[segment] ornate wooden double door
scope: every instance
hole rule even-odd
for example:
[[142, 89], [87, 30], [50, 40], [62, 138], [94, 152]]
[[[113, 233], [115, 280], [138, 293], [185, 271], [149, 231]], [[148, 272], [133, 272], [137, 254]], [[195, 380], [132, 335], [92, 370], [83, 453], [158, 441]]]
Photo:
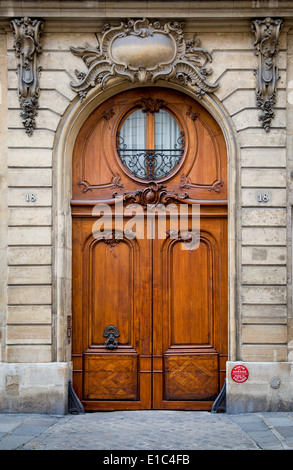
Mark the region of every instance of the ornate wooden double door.
[[170, 89], [143, 87], [121, 93], [105, 101], [87, 119], [80, 131], [75, 144], [73, 159], [72, 219], [73, 223], [73, 338], [72, 351], [74, 388], [86, 410], [139, 409], [210, 409], [224, 382], [228, 343], [227, 280], [227, 168], [225, 142], [219, 126], [206, 110], [190, 97]]

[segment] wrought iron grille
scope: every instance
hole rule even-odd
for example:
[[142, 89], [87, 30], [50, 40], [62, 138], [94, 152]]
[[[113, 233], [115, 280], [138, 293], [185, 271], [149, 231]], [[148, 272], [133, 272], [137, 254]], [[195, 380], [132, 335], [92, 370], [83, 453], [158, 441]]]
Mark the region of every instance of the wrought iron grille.
[[122, 163], [131, 173], [140, 178], [150, 180], [158, 179], [168, 175], [179, 163], [183, 155], [185, 146], [184, 133], [182, 130], [173, 149], [128, 149], [119, 131], [117, 133], [116, 142], [117, 152]]

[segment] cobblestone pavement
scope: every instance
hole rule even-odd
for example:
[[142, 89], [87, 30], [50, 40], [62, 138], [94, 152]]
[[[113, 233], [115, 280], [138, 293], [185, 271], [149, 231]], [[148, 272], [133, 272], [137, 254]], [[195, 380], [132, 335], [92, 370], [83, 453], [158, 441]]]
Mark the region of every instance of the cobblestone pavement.
[[138, 450], [150, 451], [155, 450], [173, 451], [184, 450], [188, 451], [203, 450], [293, 450], [293, 412], [235, 414], [183, 411], [121, 411], [88, 413], [81, 415], [65, 415], [15, 414], [0, 414], [0, 450], [96, 450], [113, 451], [121, 450], [125, 451]]

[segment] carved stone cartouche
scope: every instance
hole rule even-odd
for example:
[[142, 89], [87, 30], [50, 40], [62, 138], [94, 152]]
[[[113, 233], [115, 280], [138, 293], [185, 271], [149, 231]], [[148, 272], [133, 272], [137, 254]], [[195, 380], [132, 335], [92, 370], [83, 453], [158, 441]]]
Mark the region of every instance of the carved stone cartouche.
[[97, 35], [98, 43], [97, 48], [87, 45], [83, 47], [70, 47], [71, 52], [83, 60], [87, 68], [87, 72], [75, 71], [78, 82], [72, 82], [71, 86], [79, 95], [81, 101], [91, 88], [100, 85], [103, 89], [111, 77], [120, 76], [134, 83], [155, 83], [158, 79], [171, 80], [183, 83], [194, 88], [196, 95], [200, 98], [206, 93], [210, 93], [218, 89], [218, 83], [212, 84], [207, 81], [207, 77], [212, 71], [206, 67], [212, 60], [210, 53], [199, 45], [201, 40], [193, 38], [185, 39], [182, 29], [182, 23], [176, 22], [167, 22], [163, 24], [157, 21], [151, 22], [147, 18], [123, 22], [118, 26], [105, 25], [101, 34]]

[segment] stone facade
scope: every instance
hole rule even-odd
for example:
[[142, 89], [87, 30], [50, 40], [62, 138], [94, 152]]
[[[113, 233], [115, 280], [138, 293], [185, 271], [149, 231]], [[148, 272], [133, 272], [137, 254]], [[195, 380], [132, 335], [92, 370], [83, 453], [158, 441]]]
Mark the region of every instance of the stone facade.
[[[71, 312], [71, 224], [70, 209], [72, 148], [79, 128], [92, 110], [102, 101], [116, 92], [136, 86], [117, 75], [106, 90], [94, 86], [82, 103], [70, 83], [76, 80], [75, 69], [87, 71], [81, 59], [72, 54], [70, 47], [97, 46], [96, 34], [108, 23], [119, 24], [121, 18], [159, 18], [161, 22], [178, 18], [184, 22], [183, 32], [188, 38], [197, 33], [202, 46], [212, 54], [212, 73], [209, 80], [220, 83], [217, 90], [202, 97], [202, 103], [218, 121], [226, 138], [229, 172], [229, 360], [227, 364], [227, 408], [229, 412], [293, 410], [292, 260], [291, 239], [292, 190], [293, 80], [293, 8], [289, 1], [241, 1], [236, 9], [235, 2], [70, 2], [60, 1], [47, 2], [41, 9], [38, 2], [0, 2], [0, 74], [1, 90], [0, 113], [1, 176], [0, 225], [0, 325], [1, 330], [0, 381], [0, 412], [67, 412], [67, 383], [71, 376], [70, 342], [67, 337], [67, 322]], [[38, 107], [35, 119], [36, 127], [30, 136], [26, 133], [20, 113], [21, 109], [18, 93], [18, 58], [14, 49], [15, 39], [10, 23], [13, 18], [42, 18], [44, 25], [38, 61], [40, 67]], [[274, 57], [279, 77], [276, 82], [276, 100], [269, 130], [263, 128], [256, 97], [256, 70], [259, 64], [255, 51], [255, 36], [250, 25], [254, 19], [281, 18], [283, 22], [278, 40], [279, 48]], [[244, 364], [249, 370], [249, 380], [239, 385], [231, 379], [231, 369], [238, 364]], [[189, 85], [161, 80], [155, 86], [170, 86], [197, 98]]]

